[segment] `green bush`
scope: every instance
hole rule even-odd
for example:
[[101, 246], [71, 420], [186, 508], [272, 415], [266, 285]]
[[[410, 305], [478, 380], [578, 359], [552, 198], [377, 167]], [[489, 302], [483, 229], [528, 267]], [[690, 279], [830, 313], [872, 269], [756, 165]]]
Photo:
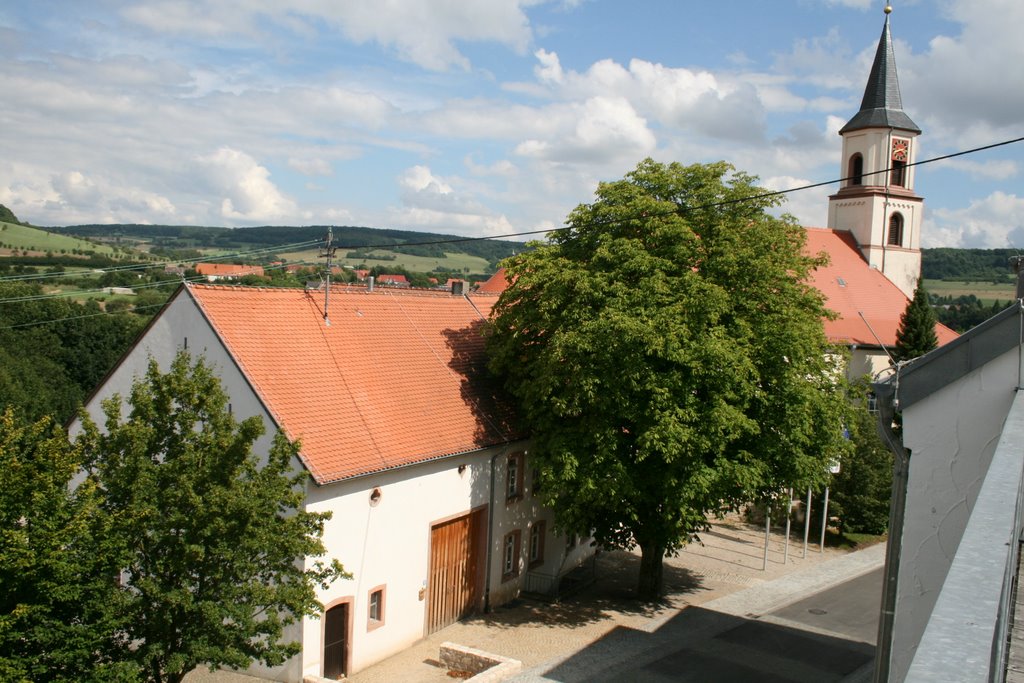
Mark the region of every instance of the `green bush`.
[[854, 397], [848, 429], [855, 450], [841, 462], [840, 472], [833, 476], [830, 492], [829, 516], [839, 520], [839, 531], [882, 535], [887, 530], [891, 492], [893, 455], [877, 433], [877, 416], [868, 411], [865, 384], [857, 384], [865, 393]]

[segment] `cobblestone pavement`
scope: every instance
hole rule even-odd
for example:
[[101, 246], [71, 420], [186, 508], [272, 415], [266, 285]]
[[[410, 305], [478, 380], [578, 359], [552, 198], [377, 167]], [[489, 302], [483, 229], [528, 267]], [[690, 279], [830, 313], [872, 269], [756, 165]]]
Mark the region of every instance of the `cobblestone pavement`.
[[[634, 586], [639, 568], [639, 554], [617, 551], [601, 552], [597, 559], [597, 581], [574, 597], [552, 605], [521, 599], [479, 617], [472, 617], [433, 634], [408, 649], [349, 677], [357, 683], [436, 683], [453, 681], [437, 663], [440, 643], [449, 641], [522, 661], [525, 673], [570, 657], [621, 626], [651, 633], [686, 607], [714, 602], [715, 609], [734, 614], [764, 613], [813, 590], [820, 590], [853, 572], [866, 571], [881, 564], [884, 548], [872, 547], [852, 570], [849, 562], [830, 562], [849, 554], [827, 546], [822, 553], [813, 539], [804, 556], [801, 530], [794, 529], [787, 556], [783, 534], [772, 529], [767, 568], [763, 570], [764, 530], [731, 517], [713, 524], [711, 530], [701, 535], [701, 543], [690, 544], [676, 556], [664, 560], [665, 597], [658, 603], [646, 604], [633, 600]], [[213, 674], [194, 672], [185, 683], [255, 683], [256, 679], [220, 672]], [[843, 564], [843, 569], [829, 571], [827, 567]]]

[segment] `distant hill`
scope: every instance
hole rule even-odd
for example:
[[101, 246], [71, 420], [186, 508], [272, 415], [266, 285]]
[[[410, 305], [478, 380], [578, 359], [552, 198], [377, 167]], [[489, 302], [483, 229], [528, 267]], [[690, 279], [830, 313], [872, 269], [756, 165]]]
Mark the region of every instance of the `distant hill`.
[[53, 231], [28, 226], [14, 221], [0, 220], [0, 253], [5, 255], [17, 251], [40, 255], [47, 254], [56, 255], [79, 256], [83, 257], [97, 255], [109, 257], [115, 253], [114, 248], [70, 235], [62, 234]]
[[925, 279], [965, 281], [1014, 282], [1015, 278], [1009, 262], [1011, 256], [1021, 255], [1022, 249], [978, 249], [934, 248], [922, 250], [922, 275]]
[[0, 222], [3, 222], [15, 224], [19, 224], [20, 222], [12, 211], [7, 207], [0, 203]]
[[[210, 248], [236, 250], [247, 250], [280, 246], [322, 239], [327, 235], [327, 226], [266, 226], [247, 228], [121, 224], [81, 225], [50, 228], [52, 232], [69, 234], [101, 241], [145, 242], [151, 245], [178, 249], [187, 248]], [[385, 248], [391, 251], [423, 257], [444, 258], [445, 253], [462, 253], [483, 258], [492, 264], [525, 248], [525, 243], [489, 239], [464, 241], [459, 236], [432, 233], [350, 226], [335, 226], [333, 230], [335, 243], [340, 253], [359, 249]], [[445, 244], [422, 244], [430, 242], [450, 242]]]

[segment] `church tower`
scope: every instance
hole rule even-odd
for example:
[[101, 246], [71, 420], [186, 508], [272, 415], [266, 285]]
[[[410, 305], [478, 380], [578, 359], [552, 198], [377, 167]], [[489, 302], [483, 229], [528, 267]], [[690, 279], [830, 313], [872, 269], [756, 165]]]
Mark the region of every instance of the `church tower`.
[[840, 190], [829, 198], [828, 228], [851, 232], [868, 263], [879, 270], [911, 298], [921, 270], [920, 236], [924, 199], [914, 193], [915, 163], [917, 156], [916, 138], [922, 131], [903, 111], [889, 26], [890, 6], [886, 5], [884, 26], [878, 45], [860, 109], [839, 132], [843, 139], [840, 177], [844, 178]]

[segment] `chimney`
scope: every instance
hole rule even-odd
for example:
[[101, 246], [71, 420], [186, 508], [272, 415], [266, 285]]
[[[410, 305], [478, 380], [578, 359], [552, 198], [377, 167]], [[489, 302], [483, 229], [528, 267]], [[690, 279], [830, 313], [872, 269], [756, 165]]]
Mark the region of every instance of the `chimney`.
[[462, 280], [457, 280], [452, 282], [451, 288], [451, 292], [452, 296], [463, 296], [464, 294], [466, 282]]
[[375, 278], [372, 276], [368, 276], [366, 279], [367, 287], [367, 291], [371, 293], [374, 289]]

